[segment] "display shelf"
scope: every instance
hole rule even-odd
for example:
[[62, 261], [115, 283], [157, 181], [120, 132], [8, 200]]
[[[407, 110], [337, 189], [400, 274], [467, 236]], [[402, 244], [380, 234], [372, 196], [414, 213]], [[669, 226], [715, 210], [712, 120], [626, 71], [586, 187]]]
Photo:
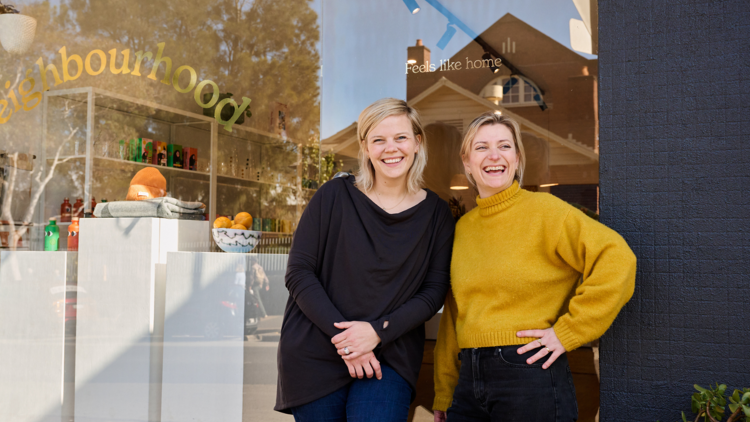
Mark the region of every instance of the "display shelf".
[[280, 186], [286, 188], [295, 189], [296, 191], [297, 187], [292, 185], [274, 182], [269, 182], [249, 179], [243, 178], [236, 176], [231, 176], [219, 174], [217, 177], [223, 179], [227, 179], [236, 180], [253, 183], [272, 186]]
[[[154, 167], [162, 170], [184, 172], [193, 174], [210, 175], [210, 172], [203, 172], [195, 170], [190, 170], [153, 164], [120, 159], [108, 157], [93, 157], [94, 160], [102, 160], [127, 165], [146, 167]], [[87, 156], [75, 155], [71, 156], [59, 157], [58, 160], [68, 159], [69, 160], [85, 160]], [[47, 161], [55, 160], [53, 158], [48, 158]]]
[[94, 157], [95, 160], [103, 160], [111, 162], [118, 163], [122, 165], [129, 165], [139, 167], [154, 167], [160, 170], [172, 171], [179, 172], [209, 176], [211, 172], [201, 172], [201, 171], [172, 167], [157, 165], [149, 163], [137, 162], [132, 161], [106, 157]]
[[[28, 223], [18, 222], [14, 222], [13, 226], [17, 227], [26, 226], [34, 226], [34, 223]], [[7, 226], [11, 226], [10, 221], [6, 220], [1, 220], [0, 223], [0, 227]]]
[[[247, 126], [235, 125], [227, 132], [211, 117], [91, 87], [44, 92], [42, 129], [44, 138], [41, 156], [45, 173], [51, 170], [57, 156], [56, 175], [42, 193], [35, 223], [44, 226], [47, 222], [45, 215], [57, 215], [62, 197], [82, 197], [85, 212], [91, 212], [92, 197], [122, 198], [134, 173], [142, 168], [155, 167], [165, 175], [170, 195], [185, 201], [199, 201], [205, 203], [210, 217], [233, 210], [253, 211], [253, 215], [290, 221], [295, 225], [301, 215], [306, 200], [299, 200], [300, 193], [306, 199], [315, 189], [301, 188], [299, 184], [302, 158], [300, 149], [292, 139]], [[119, 159], [119, 139], [144, 138], [197, 150], [197, 171]], [[254, 177], [246, 178], [230, 174], [228, 168], [239, 174], [244, 170]], [[285, 233], [268, 232], [267, 236]]]

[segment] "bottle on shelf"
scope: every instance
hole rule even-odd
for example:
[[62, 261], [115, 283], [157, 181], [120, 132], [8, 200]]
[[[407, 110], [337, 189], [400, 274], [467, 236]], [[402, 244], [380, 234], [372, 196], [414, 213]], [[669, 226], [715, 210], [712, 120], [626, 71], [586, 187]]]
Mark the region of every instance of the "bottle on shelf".
[[64, 198], [64, 200], [62, 204], [61, 203], [60, 218], [60, 222], [69, 222], [71, 221], [72, 213], [72, 207], [70, 203], [68, 198]]
[[49, 224], [45, 228], [45, 232], [44, 251], [57, 251], [59, 246], [59, 228], [56, 223], [56, 220], [53, 218], [49, 220]]
[[72, 217], [79, 217], [79, 218], [83, 216], [84, 205], [83, 200], [82, 198], [77, 198], [75, 203], [73, 204], [72, 211]]
[[77, 251], [78, 249], [79, 221], [79, 217], [72, 217], [72, 223], [68, 226], [67, 249], [69, 251]]
[[93, 211], [95, 210], [97, 203], [95, 199], [96, 198], [92, 196], [91, 207], [91, 213], [93, 218]]

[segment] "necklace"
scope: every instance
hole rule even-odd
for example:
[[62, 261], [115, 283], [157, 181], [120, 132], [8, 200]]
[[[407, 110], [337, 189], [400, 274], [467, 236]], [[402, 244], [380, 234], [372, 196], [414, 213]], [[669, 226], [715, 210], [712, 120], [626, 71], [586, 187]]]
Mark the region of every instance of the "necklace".
[[403, 202], [408, 193], [408, 191], [404, 194], [400, 200], [393, 206], [389, 208], [386, 208], [382, 202], [379, 193], [375, 190], [376, 195], [378, 199], [379, 204], [383, 210], [388, 211], [389, 211], [395, 208]]

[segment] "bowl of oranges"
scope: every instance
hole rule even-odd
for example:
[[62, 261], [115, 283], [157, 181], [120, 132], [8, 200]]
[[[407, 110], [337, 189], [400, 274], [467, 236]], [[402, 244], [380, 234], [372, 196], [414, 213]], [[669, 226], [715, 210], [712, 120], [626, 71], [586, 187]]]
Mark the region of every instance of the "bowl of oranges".
[[212, 233], [214, 241], [223, 251], [233, 253], [249, 253], [259, 243], [261, 236], [261, 231], [256, 231], [248, 230], [248, 227], [252, 227], [253, 218], [248, 212], [241, 212], [234, 217], [234, 221], [226, 217], [219, 217], [214, 221]]

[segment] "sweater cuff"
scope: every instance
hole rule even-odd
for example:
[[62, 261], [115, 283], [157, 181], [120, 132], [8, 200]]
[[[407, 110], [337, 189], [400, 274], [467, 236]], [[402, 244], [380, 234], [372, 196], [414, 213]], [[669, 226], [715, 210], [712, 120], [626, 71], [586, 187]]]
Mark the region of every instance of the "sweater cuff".
[[580, 347], [581, 343], [570, 329], [567, 324], [563, 321], [558, 320], [553, 328], [559, 340], [562, 344], [567, 352], [570, 352]]
[[389, 321], [389, 315], [374, 321], [369, 322], [381, 340], [381, 345], [384, 345], [392, 341], [388, 328], [390, 327], [390, 321], [389, 326], [384, 328], [384, 324]]
[[450, 406], [452, 402], [452, 397], [442, 397], [436, 396], [433, 403], [432, 410], [435, 411], [439, 410], [440, 411], [447, 411], [447, 410]]

